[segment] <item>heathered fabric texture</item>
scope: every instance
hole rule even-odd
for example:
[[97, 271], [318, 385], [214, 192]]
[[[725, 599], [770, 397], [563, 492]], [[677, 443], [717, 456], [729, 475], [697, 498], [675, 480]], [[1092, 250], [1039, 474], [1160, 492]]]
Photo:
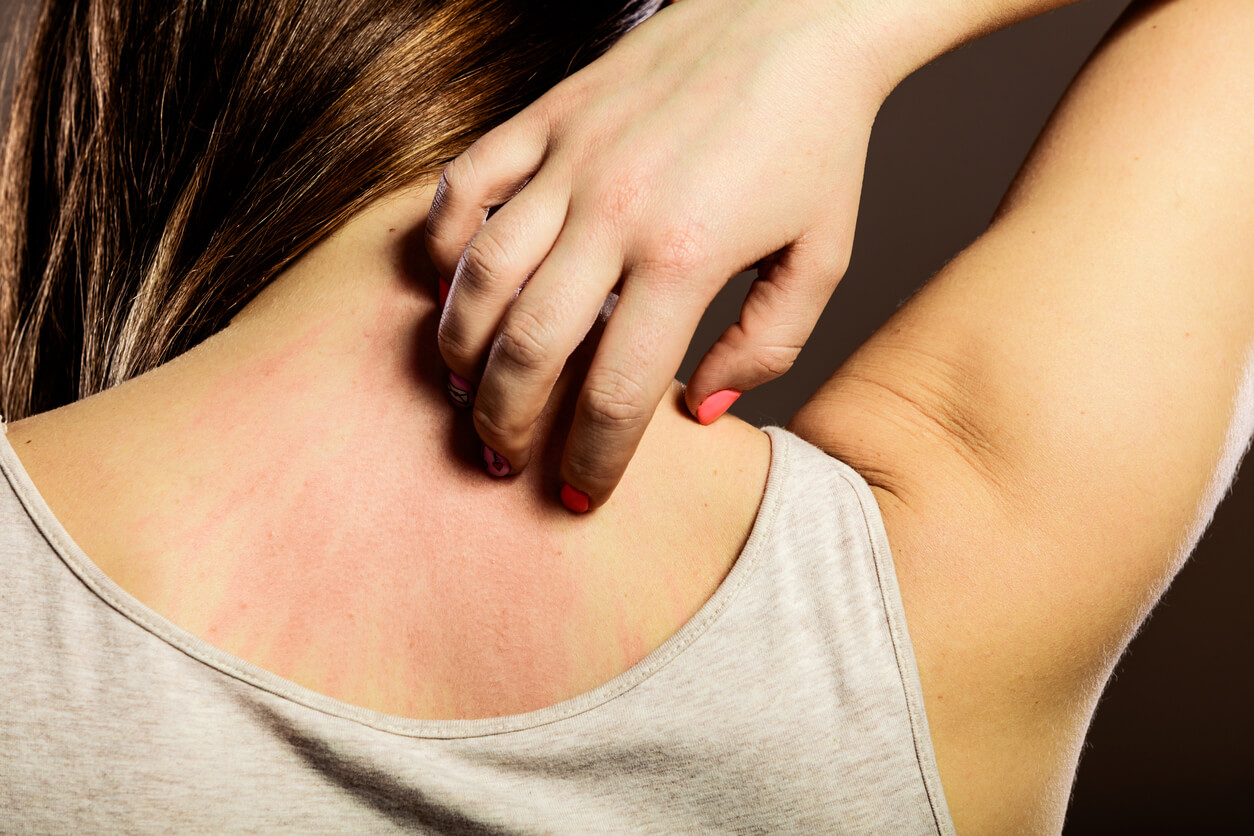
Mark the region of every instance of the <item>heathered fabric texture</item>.
[[509, 717], [463, 721], [415, 721], [372, 712], [319, 695], [217, 649], [149, 610], [107, 578], [70, 539], [37, 492], [6, 439], [0, 441], [0, 647], [0, 831], [24, 833], [426, 833], [665, 834], [720, 833], [953, 834], [930, 744], [919, 683], [883, 523], [873, 495], [855, 471], [782, 428], [770, 427], [772, 458], [765, 494], [748, 543], [724, 583], [693, 619], [649, 657], [602, 687], [546, 709]]

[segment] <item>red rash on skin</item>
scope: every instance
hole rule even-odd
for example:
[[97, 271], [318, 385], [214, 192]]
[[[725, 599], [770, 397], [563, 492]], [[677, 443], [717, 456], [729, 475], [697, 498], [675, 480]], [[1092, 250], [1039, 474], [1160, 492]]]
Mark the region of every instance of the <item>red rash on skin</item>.
[[619, 649], [623, 660], [626, 665], [633, 664], [646, 656], [651, 649], [642, 629], [631, 619], [626, 595], [619, 595], [614, 598], [614, 608], [615, 624]]
[[[544, 527], [510, 525], [519, 497], [498, 490], [476, 470], [430, 464], [444, 454], [432, 443], [404, 352], [381, 352], [373, 345], [399, 315], [382, 311], [374, 334], [365, 334], [353, 369], [332, 387], [306, 353], [335, 321], [331, 316], [282, 348], [211, 384], [203, 408], [184, 429], [187, 442], [232, 475], [224, 493], [207, 478], [203, 494], [148, 522], [183, 545], [188, 557], [173, 570], [165, 604], [184, 613], [183, 624], [209, 641], [282, 676], [349, 702], [385, 703], [400, 714], [407, 704], [431, 718], [491, 716], [534, 709], [556, 702], [577, 675], [593, 611], [585, 593], [591, 582], [586, 566], [564, 556], [563, 539]], [[419, 449], [434, 446], [431, 462], [410, 460], [395, 451]], [[641, 643], [633, 638], [623, 652], [638, 655]]]

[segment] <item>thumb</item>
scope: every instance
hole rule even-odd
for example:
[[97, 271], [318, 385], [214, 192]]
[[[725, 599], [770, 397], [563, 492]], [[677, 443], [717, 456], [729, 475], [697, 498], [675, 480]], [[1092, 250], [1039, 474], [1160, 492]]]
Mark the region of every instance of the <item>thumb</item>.
[[847, 259], [835, 264], [830, 254], [820, 257], [816, 249], [799, 240], [776, 257], [764, 259], [742, 306], [740, 320], [728, 327], [704, 356], [691, 377], [685, 393], [685, 400], [689, 410], [700, 423], [709, 424], [722, 415], [743, 392], [780, 377], [790, 369], [815, 326], [820, 315], [844, 271]]

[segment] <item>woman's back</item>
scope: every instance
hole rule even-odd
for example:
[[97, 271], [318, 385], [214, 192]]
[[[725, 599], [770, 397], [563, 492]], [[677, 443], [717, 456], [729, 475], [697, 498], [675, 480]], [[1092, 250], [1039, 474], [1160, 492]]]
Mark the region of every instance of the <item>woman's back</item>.
[[412, 234], [419, 229], [433, 189], [425, 188], [362, 214], [338, 235], [318, 246], [217, 335], [172, 363], [105, 393], [10, 427], [9, 438], [54, 512], [93, 561], [142, 602], [223, 649], [328, 695], [390, 714], [429, 719], [488, 717], [540, 708], [605, 682], [646, 656], [700, 608], [729, 570], [752, 528], [769, 461], [769, 442], [760, 431], [732, 419], [708, 430], [689, 420], [676, 399], [660, 410], [623, 494], [605, 512], [574, 519], [556, 502], [552, 471], [540, 466], [511, 481], [492, 480], [474, 466], [473, 429], [443, 394], [443, 367], [429, 346], [437, 317], [430, 266], [401, 270]]

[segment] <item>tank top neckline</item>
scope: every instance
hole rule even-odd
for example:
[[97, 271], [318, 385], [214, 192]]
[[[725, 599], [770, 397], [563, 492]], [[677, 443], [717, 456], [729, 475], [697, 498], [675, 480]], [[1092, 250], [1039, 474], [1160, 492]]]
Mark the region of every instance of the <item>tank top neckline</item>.
[[391, 734], [419, 738], [469, 738], [518, 732], [574, 718], [623, 696], [675, 660], [718, 620], [746, 584], [766, 550], [783, 495], [782, 483], [788, 468], [791, 448], [787, 431], [774, 425], [762, 428], [770, 440], [770, 460], [765, 488], [747, 541], [718, 588], [688, 621], [648, 656], [604, 684], [569, 699], [533, 711], [490, 718], [443, 720], [414, 719], [393, 715], [345, 702], [305, 687], [225, 651], [167, 619], [135, 598], [100, 569], [69, 535], [33, 483], [8, 439], [6, 423], [0, 418], [0, 464], [12, 490], [39, 532], [66, 567], [107, 606], [175, 649], [224, 674], [294, 704]]

